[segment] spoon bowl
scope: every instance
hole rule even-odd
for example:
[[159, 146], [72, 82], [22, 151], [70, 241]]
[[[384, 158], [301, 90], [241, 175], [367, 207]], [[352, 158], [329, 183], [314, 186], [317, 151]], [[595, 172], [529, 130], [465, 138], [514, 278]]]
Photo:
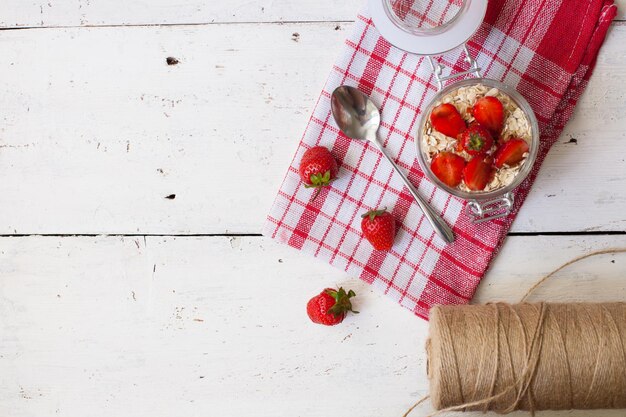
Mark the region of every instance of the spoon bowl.
[[376, 106], [366, 95], [356, 88], [348, 86], [341, 86], [335, 89], [331, 97], [331, 104], [332, 112], [336, 122], [343, 133], [347, 136], [354, 139], [376, 141], [376, 132], [379, 127], [381, 118], [379, 110]]
[[367, 140], [376, 145], [402, 179], [436, 233], [446, 242], [450, 243], [454, 241], [454, 234], [449, 226], [418, 193], [412, 184], [388, 154], [377, 138], [377, 131], [380, 125], [381, 118], [379, 110], [369, 97], [356, 88], [344, 85], [336, 88], [333, 92], [331, 98], [331, 108], [334, 119], [341, 131], [350, 138], [360, 140]]

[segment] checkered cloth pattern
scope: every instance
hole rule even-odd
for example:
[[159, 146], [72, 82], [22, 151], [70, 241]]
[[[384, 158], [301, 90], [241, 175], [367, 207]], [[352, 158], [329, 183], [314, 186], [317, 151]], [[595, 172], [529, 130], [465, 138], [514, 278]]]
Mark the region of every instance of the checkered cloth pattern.
[[[420, 317], [427, 319], [430, 307], [439, 304], [459, 304], [469, 302], [487, 269], [505, 239], [507, 232], [527, 194], [550, 147], [557, 139], [587, 83], [609, 26], [616, 13], [612, 0], [490, 0], [484, 23], [467, 44], [486, 77], [499, 80], [518, 90], [532, 106], [538, 120], [541, 133], [539, 154], [531, 174], [515, 191], [515, 204], [510, 216], [476, 225], [472, 224], [464, 212], [466, 203], [435, 187], [424, 175], [417, 162], [414, 136], [421, 109], [438, 91], [427, 59], [398, 50], [380, 36], [366, 10], [358, 14], [352, 35], [348, 38], [320, 96], [300, 144], [265, 224], [264, 234], [321, 259], [373, 285]], [[369, 95], [382, 112], [382, 122], [378, 134], [381, 141], [418, 190], [453, 228], [457, 240], [448, 246], [436, 236], [401, 180], [376, 148], [364, 142], [349, 139], [340, 132], [331, 116], [330, 93], [341, 84], [353, 85]], [[299, 161], [306, 150], [317, 145], [327, 146], [339, 163], [339, 177], [313, 201], [314, 190], [305, 188], [298, 175]], [[360, 228], [361, 214], [371, 209], [384, 207], [390, 210], [400, 226], [391, 252], [375, 251], [362, 236]], [[466, 70], [462, 47], [440, 57], [448, 73]], [[426, 8], [421, 16], [434, 22], [446, 20], [447, 7]], [[430, 0], [433, 5], [442, 1]]]

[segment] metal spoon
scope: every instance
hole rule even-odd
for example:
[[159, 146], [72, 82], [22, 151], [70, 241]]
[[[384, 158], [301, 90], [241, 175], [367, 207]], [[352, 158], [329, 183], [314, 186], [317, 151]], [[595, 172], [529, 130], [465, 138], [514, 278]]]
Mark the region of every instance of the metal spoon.
[[422, 198], [404, 174], [386, 152], [384, 146], [377, 140], [377, 133], [380, 123], [380, 113], [372, 101], [363, 93], [354, 87], [346, 86], [340, 86], [333, 91], [331, 99], [331, 107], [334, 118], [341, 131], [349, 137], [354, 139], [367, 140], [377, 146], [403, 180], [434, 230], [445, 242], [452, 243], [455, 238], [452, 230], [438, 214]]

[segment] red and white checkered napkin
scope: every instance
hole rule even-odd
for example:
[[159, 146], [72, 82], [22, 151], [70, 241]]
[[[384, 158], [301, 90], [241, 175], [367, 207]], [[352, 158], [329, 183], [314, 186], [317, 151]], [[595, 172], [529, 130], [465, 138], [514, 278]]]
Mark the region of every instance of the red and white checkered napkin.
[[[377, 287], [419, 316], [426, 318], [432, 305], [467, 303], [504, 240], [508, 230], [527, 194], [549, 148], [557, 139], [590, 77], [599, 50], [616, 9], [611, 0], [490, 0], [484, 24], [467, 44], [486, 77], [500, 80], [515, 88], [529, 101], [535, 112], [542, 132], [539, 155], [532, 173], [515, 192], [516, 200], [513, 212], [506, 218], [475, 225], [471, 224], [463, 211], [466, 203], [438, 189], [423, 176], [416, 159], [414, 136], [420, 109], [431, 100], [436, 90], [429, 63], [423, 58], [400, 51], [381, 38], [366, 11], [358, 15], [353, 35], [347, 40], [324, 88], [264, 227], [264, 234], [320, 258]], [[379, 137], [400, 167], [408, 172], [410, 180], [454, 229], [456, 241], [448, 246], [436, 236], [407, 190], [377, 149], [363, 142], [349, 139], [340, 133], [331, 115], [330, 94], [340, 84], [354, 85], [369, 95], [381, 110], [382, 120]], [[298, 176], [298, 165], [304, 151], [317, 144], [329, 147], [340, 165], [339, 177], [313, 201], [313, 190], [304, 187]], [[389, 252], [374, 251], [369, 243], [362, 238], [360, 228], [361, 214], [370, 209], [384, 207], [390, 209], [400, 225], [393, 249]], [[450, 70], [463, 71], [463, 54], [459, 48], [443, 56], [442, 63]], [[433, 21], [444, 19], [447, 8], [432, 7], [426, 17]]]

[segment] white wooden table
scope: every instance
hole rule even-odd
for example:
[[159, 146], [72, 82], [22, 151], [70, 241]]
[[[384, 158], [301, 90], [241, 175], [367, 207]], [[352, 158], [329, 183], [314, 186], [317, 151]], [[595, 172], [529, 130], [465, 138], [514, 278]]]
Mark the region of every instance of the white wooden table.
[[[428, 325], [352, 277], [259, 235], [261, 225], [322, 86], [361, 1], [306, 0], [216, 1], [186, 0], [30, 0], [2, 0], [0, 8], [0, 44], [0, 416], [72, 416], [317, 416], [369, 417], [399, 416], [427, 390], [423, 347]], [[549, 157], [499, 256], [479, 290], [476, 300], [516, 300], [539, 278], [572, 257], [597, 249], [626, 246], [626, 0], [619, 0], [621, 12], [600, 55], [596, 72], [573, 117]], [[597, 256], [558, 276], [541, 291], [548, 299], [626, 299], [625, 256]], [[304, 308], [309, 296], [334, 283], [355, 288], [360, 315], [348, 318], [341, 326], [326, 328], [309, 324]], [[166, 65], [166, 56], [180, 60], [178, 65]], [[545, 414], [590, 416], [590, 412]]]

